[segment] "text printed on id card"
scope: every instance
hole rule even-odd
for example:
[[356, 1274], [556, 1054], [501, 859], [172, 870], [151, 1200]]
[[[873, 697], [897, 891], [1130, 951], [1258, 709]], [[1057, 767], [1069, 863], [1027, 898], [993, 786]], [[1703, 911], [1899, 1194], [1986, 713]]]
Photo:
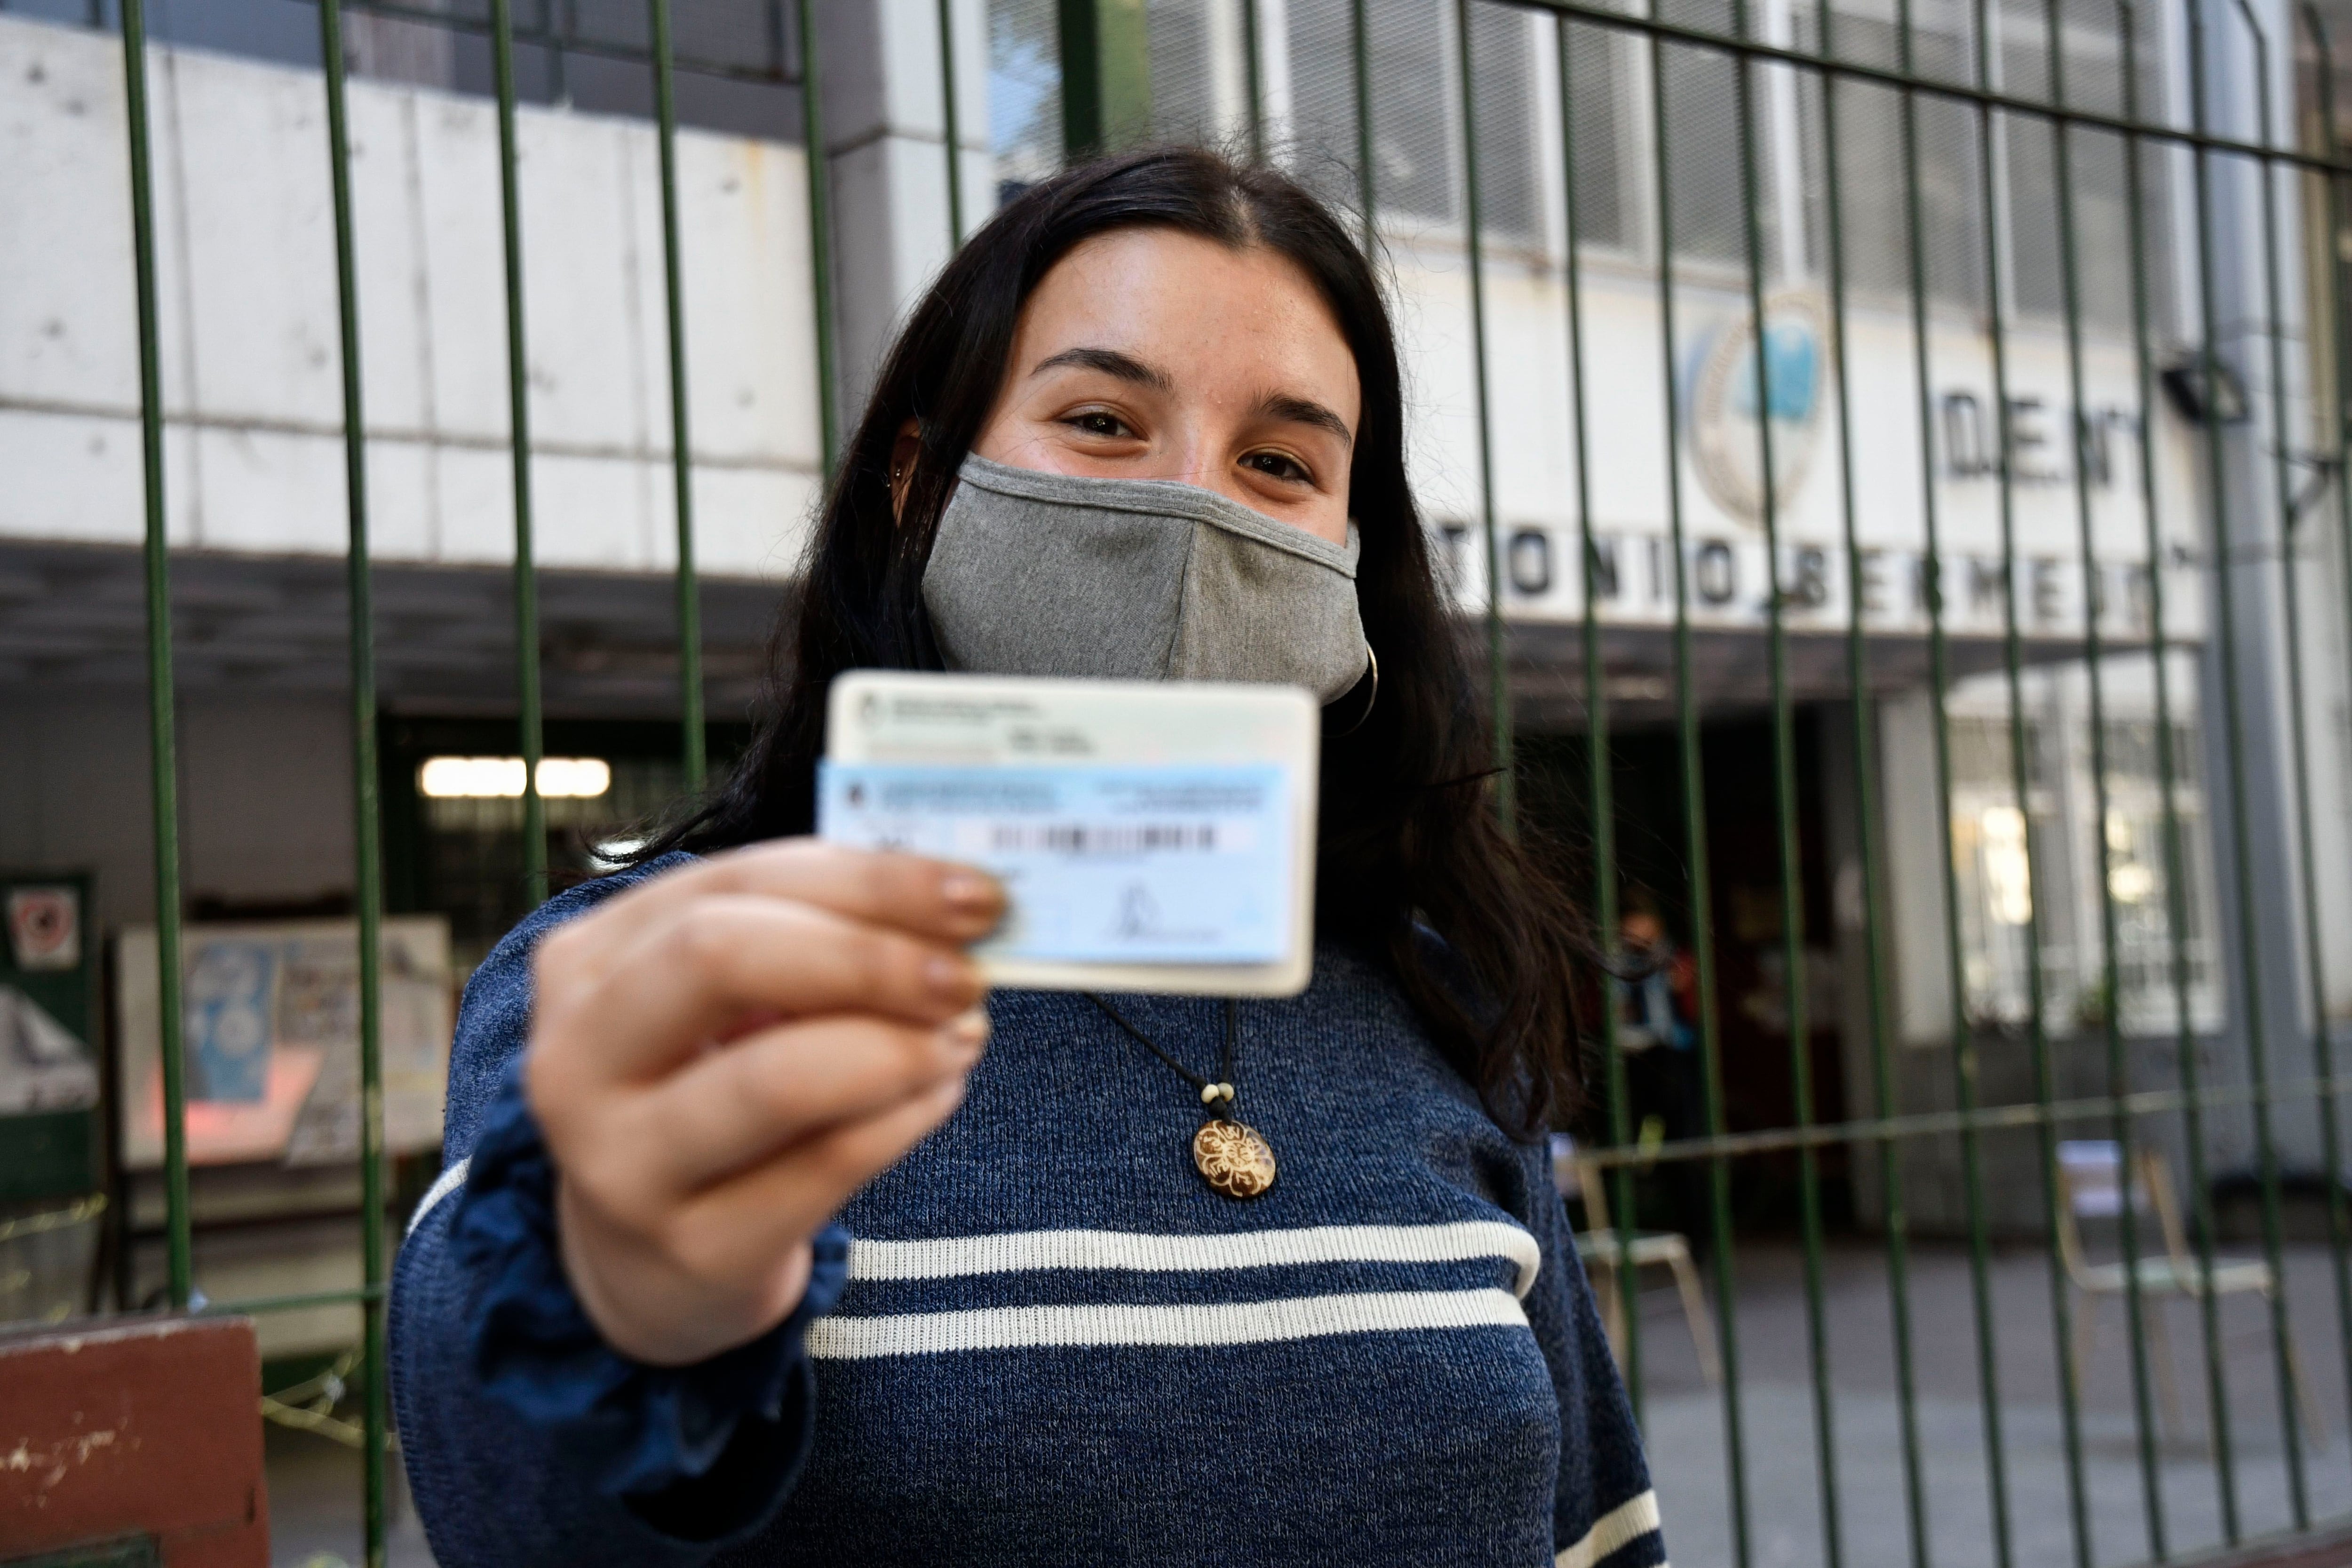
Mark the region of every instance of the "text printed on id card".
[[827, 840], [866, 847], [898, 849], [980, 866], [1004, 881], [1012, 910], [1005, 927], [975, 950], [982, 956], [1089, 963], [1263, 963], [1283, 957], [1288, 942], [1291, 795], [1286, 770], [1278, 764], [988, 766], [827, 762], [820, 773], [819, 829]]

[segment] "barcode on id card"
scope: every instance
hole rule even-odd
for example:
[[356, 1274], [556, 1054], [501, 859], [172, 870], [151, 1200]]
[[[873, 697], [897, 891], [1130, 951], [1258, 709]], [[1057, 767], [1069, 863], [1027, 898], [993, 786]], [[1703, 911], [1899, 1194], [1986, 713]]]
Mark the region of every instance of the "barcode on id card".
[[1128, 855], [1161, 851], [1213, 853], [1246, 847], [1244, 840], [1252, 837], [1248, 824], [1084, 822], [1033, 823], [998, 823], [990, 825], [989, 848], [1001, 853], [1049, 853], [1076, 855]]

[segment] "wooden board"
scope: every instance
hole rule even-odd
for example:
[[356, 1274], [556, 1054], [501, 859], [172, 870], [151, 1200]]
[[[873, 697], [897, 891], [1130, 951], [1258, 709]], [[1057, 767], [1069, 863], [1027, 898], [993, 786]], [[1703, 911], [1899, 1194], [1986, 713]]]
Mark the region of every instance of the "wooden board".
[[99, 1549], [67, 1560], [141, 1561], [106, 1554], [125, 1539], [149, 1538], [163, 1568], [268, 1568], [268, 1520], [261, 1425], [257, 1412], [259, 1366], [252, 1322], [241, 1318], [172, 1318], [78, 1326], [0, 1338], [0, 1563], [49, 1557], [71, 1546]]

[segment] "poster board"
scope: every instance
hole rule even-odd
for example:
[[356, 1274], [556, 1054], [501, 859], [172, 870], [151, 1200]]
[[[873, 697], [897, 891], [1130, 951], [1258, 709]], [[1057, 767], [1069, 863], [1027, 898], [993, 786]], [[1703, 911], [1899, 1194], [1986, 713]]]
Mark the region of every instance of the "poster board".
[[[298, 1166], [348, 1163], [358, 1157], [360, 1120], [358, 933], [354, 920], [192, 923], [182, 929], [184, 1052], [188, 1157], [192, 1165], [268, 1162]], [[437, 1149], [440, 1142], [452, 1010], [449, 927], [440, 915], [384, 918], [380, 931], [383, 1124], [386, 1150], [394, 1155]], [[142, 926], [121, 934], [116, 973], [122, 1057], [121, 1139], [125, 1167], [150, 1170], [162, 1164], [163, 1124], [155, 931]]]
[[97, 959], [89, 879], [86, 873], [0, 874], [0, 1205], [83, 1194], [99, 1185], [100, 1079], [97, 1051]]

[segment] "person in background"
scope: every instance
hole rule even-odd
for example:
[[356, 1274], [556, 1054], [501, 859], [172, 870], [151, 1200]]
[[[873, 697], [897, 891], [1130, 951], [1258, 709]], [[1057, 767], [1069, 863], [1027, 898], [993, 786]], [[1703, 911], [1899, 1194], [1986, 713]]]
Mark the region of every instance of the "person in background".
[[[1619, 977], [1610, 981], [1619, 1050], [1623, 1054], [1630, 1118], [1637, 1140], [1646, 1146], [1704, 1135], [1706, 1130], [1697, 1033], [1697, 983], [1696, 961], [1675, 942], [1654, 905], [1636, 900], [1621, 917]], [[1672, 1226], [1693, 1234], [1703, 1225], [1704, 1183], [1696, 1162], [1669, 1161], [1657, 1167], [1655, 1180], [1672, 1211]]]
[[1655, 909], [1638, 904], [1622, 916], [1620, 930], [1623, 959], [1633, 977], [1615, 981], [1620, 1047], [1629, 1053], [1639, 1053], [1657, 1045], [1689, 1053], [1696, 1046], [1696, 977], [1695, 962], [1674, 942]]

